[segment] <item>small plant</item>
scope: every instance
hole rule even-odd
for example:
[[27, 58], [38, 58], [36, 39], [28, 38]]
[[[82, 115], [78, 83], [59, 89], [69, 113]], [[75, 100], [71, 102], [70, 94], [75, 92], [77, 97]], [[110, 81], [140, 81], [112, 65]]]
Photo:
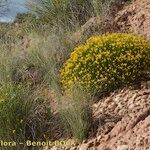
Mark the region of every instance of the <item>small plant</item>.
[[75, 86], [71, 91], [70, 93], [66, 94], [67, 95], [63, 97], [63, 101], [64, 103], [63, 105], [59, 105], [61, 106], [60, 110], [60, 114], [62, 119], [63, 120], [66, 131], [70, 134], [71, 132], [71, 136], [72, 134], [74, 138], [81, 142], [84, 138], [85, 139], [88, 135], [89, 128], [91, 124], [91, 116], [92, 114], [90, 106], [90, 96], [85, 92], [83, 92], [79, 86]]
[[132, 34], [122, 33], [114, 33], [112, 34], [108, 34], [100, 36], [95, 36], [88, 39], [86, 43], [74, 49], [69, 58], [64, 65], [60, 71], [61, 73], [61, 81], [65, 89], [68, 89], [74, 85], [74, 83], [79, 82], [84, 88], [84, 90], [91, 92], [95, 91], [96, 92], [100, 92], [114, 90], [120, 86], [128, 84], [140, 79], [150, 73], [150, 46], [149, 42], [145, 40], [145, 38], [137, 36]]

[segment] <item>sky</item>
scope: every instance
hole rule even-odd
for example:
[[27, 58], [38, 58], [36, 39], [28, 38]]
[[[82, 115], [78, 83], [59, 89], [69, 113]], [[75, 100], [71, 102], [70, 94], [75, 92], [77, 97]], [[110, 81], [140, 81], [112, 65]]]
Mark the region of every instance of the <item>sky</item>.
[[0, 17], [0, 22], [8, 22], [13, 21], [17, 13], [20, 13], [27, 12], [27, 9], [25, 5], [26, 1], [27, 0], [9, 0], [10, 2], [8, 6], [8, 9], [4, 15], [3, 13]]

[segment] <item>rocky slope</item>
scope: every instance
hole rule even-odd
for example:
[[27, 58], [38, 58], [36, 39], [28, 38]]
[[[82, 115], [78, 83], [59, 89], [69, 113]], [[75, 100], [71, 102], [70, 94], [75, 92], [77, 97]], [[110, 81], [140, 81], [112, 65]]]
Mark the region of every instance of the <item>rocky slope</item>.
[[135, 0], [137, 1], [133, 1], [130, 5], [126, 6], [123, 10], [118, 13], [115, 19], [115, 23], [116, 22], [118, 26], [120, 31], [127, 32], [132, 32], [146, 36], [148, 38], [150, 38], [150, 1], [148, 0]]
[[116, 91], [105, 97], [96, 103], [92, 105], [93, 111], [93, 120], [94, 118], [93, 126], [90, 133], [90, 137], [86, 140], [81, 143], [81, 144], [71, 148], [58, 148], [54, 147], [50, 148], [46, 148], [43, 150], [150, 150], [150, 81], [144, 81], [134, 85], [136, 86], [125, 87]]
[[104, 99], [96, 104], [93, 105], [93, 112], [94, 110], [93, 117], [97, 120], [98, 120], [96, 133], [96, 137], [84, 142], [80, 145], [79, 146], [74, 148], [74, 150], [150, 150], [150, 82], [143, 82], [140, 84], [138, 88], [132, 87], [124, 88], [113, 93], [109, 96], [104, 98]]

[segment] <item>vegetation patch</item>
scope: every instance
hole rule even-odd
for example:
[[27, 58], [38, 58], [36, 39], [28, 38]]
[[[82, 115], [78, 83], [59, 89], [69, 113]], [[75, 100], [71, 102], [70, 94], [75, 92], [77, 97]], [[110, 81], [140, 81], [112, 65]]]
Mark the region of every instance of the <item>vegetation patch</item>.
[[63, 102], [59, 111], [61, 117], [66, 131], [67, 133], [72, 135], [74, 138], [80, 142], [84, 139], [88, 137], [88, 132], [92, 122], [92, 111], [90, 105], [91, 96], [85, 92], [77, 85], [72, 88], [71, 92], [65, 94], [62, 101]]

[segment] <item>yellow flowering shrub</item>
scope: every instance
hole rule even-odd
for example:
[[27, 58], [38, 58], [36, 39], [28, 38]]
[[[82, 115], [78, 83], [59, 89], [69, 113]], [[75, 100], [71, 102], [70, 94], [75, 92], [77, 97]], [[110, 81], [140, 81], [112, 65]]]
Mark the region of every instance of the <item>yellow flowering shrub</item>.
[[111, 90], [123, 85], [134, 82], [149, 73], [150, 69], [150, 46], [149, 42], [145, 40], [145, 38], [133, 34], [123, 33], [113, 33], [111, 34], [106, 34], [89, 38], [86, 43], [74, 49], [74, 50], [71, 54], [69, 59], [65, 62], [60, 72], [61, 77], [61, 81], [65, 89], [69, 89], [71, 87], [77, 82], [81, 85], [87, 90], [91, 92], [93, 91], [100, 92], [107, 90]]

